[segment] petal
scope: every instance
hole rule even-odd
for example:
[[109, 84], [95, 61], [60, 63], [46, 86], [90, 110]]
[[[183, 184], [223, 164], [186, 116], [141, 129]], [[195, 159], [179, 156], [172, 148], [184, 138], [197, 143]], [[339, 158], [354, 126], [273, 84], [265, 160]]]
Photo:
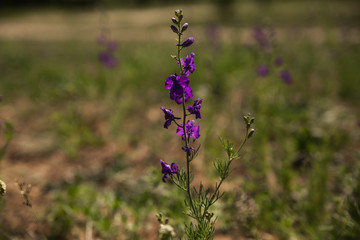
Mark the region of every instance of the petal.
[[174, 83], [175, 80], [176, 82], [176, 76], [174, 75], [172, 75], [166, 79], [165, 84], [165, 88], [167, 89], [171, 89]]

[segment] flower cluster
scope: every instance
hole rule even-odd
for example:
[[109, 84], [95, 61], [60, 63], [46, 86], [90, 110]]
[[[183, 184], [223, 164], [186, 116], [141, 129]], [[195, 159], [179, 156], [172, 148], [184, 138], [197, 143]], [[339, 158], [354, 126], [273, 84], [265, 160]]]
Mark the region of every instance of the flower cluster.
[[[193, 103], [193, 104], [186, 107], [185, 104], [190, 99], [194, 97], [190, 83], [189, 77], [196, 69], [194, 60], [195, 54], [192, 53], [181, 59], [181, 50], [192, 45], [195, 41], [193, 37], [189, 37], [185, 41], [181, 42], [181, 37], [186, 30], [188, 29], [189, 25], [188, 23], [181, 24], [183, 16], [181, 10], [176, 10], [175, 13], [176, 18], [174, 17], [171, 19], [174, 25], [170, 26], [171, 30], [178, 35], [178, 42], [176, 46], [178, 47], [178, 55], [172, 57], [176, 60], [179, 67], [179, 73], [175, 73], [166, 78], [165, 83], [165, 89], [169, 90], [170, 99], [174, 101], [178, 104], [182, 104], [184, 112], [182, 118], [175, 116], [172, 109], [167, 109], [162, 106], [159, 108], [164, 112], [165, 118], [164, 128], [168, 129], [173, 122], [177, 125], [176, 133], [180, 136], [184, 142], [182, 149], [186, 154], [189, 157], [194, 149], [193, 147], [189, 146], [189, 141], [192, 137], [193, 142], [200, 137], [200, 126], [195, 124], [195, 120], [186, 120], [186, 117], [190, 115], [194, 115], [195, 119], [201, 119], [201, 114], [200, 112], [203, 99], [197, 98]], [[176, 173], [177, 169], [177, 165], [173, 162], [170, 166], [162, 160], [160, 160], [162, 166], [163, 182], [170, 175]], [[181, 124], [176, 121], [182, 119], [183, 123]], [[173, 169], [172, 166], [176, 166]]]
[[99, 61], [101, 62], [103, 66], [109, 68], [113, 68], [117, 66], [118, 64], [118, 60], [116, 56], [115, 57], [115, 52], [117, 48], [117, 44], [115, 40], [110, 40], [107, 34], [103, 33], [101, 33], [97, 38], [97, 42], [102, 48], [103, 49], [99, 52], [98, 57]]
[[[272, 54], [274, 48], [273, 47], [272, 40], [274, 40], [270, 37], [274, 35], [273, 31], [267, 32], [263, 27], [257, 26], [255, 28], [254, 26], [253, 34], [254, 38], [258, 45], [266, 55], [268, 55]], [[289, 71], [283, 67], [284, 63], [284, 59], [280, 56], [276, 56], [272, 63], [278, 70], [279, 77], [284, 83], [288, 85], [292, 83], [292, 77]], [[266, 77], [271, 71], [269, 65], [265, 64], [261, 64], [257, 69], [257, 75], [261, 77]]]

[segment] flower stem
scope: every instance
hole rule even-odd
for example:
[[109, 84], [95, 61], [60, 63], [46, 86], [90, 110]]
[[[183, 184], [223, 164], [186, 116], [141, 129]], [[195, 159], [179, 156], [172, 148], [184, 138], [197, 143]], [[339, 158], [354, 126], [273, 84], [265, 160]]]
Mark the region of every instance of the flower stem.
[[[191, 194], [190, 177], [190, 162], [191, 160], [187, 153], [184, 154], [186, 154], [187, 170], [186, 189], [190, 204], [190, 206], [195, 216], [197, 215], [194, 207], [192, 198]], [[186, 115], [185, 101], [184, 92], [182, 95], [183, 116], [183, 126], [184, 138], [185, 146], [187, 149], [188, 145], [188, 138], [186, 130], [186, 119], [187, 113]], [[177, 58], [179, 62], [179, 67], [181, 76], [182, 75], [184, 75], [181, 60], [181, 53], [182, 47], [180, 46], [181, 42], [181, 33], [178, 33], [178, 51]], [[182, 22], [179, 22], [178, 26], [179, 30]]]

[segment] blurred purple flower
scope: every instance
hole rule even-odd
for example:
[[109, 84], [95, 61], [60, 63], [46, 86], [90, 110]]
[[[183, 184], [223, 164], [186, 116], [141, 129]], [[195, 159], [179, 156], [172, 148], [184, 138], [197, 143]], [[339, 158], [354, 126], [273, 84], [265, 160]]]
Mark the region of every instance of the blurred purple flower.
[[177, 119], [181, 119], [179, 118], [178, 118], [173, 115], [173, 111], [170, 109], [165, 109], [165, 108], [161, 106], [160, 109], [164, 112], [165, 116], [165, 120], [166, 120], [164, 124], [164, 128], [168, 128], [171, 124], [173, 120]]
[[203, 99], [200, 100], [199, 98], [194, 101], [193, 106], [188, 106], [188, 110], [190, 114], [195, 114], [197, 120], [199, 117], [201, 120], [201, 114], [200, 112], [201, 106]]
[[[194, 125], [195, 121], [194, 120], [190, 120], [185, 124], [186, 138], [188, 139], [193, 138], [193, 142], [194, 141], [200, 137], [199, 130], [199, 125]], [[181, 136], [184, 141], [185, 139], [183, 125], [179, 125], [181, 126], [177, 128], [177, 135]]]
[[162, 181], [165, 182], [165, 179], [169, 177], [169, 175], [171, 175], [177, 173], [178, 167], [176, 163], [171, 163], [171, 166], [165, 162], [161, 160], [160, 161], [162, 169], [162, 175], [163, 173]]
[[260, 65], [257, 70], [257, 72], [258, 76], [263, 77], [264, 77], [269, 73], [269, 69], [267, 65]]
[[282, 57], [280, 56], [276, 57], [276, 59], [274, 61], [275, 66], [279, 66], [283, 65], [284, 61]]
[[292, 78], [290, 72], [287, 70], [282, 70], [280, 74], [280, 77], [286, 85], [287, 83], [288, 85], [292, 83]]
[[192, 54], [186, 56], [185, 61], [182, 57], [181, 59], [181, 63], [183, 67], [183, 71], [186, 77], [187, 76], [188, 76], [196, 70], [195, 64], [194, 61], [194, 53], [190, 53]]
[[109, 40], [108, 36], [103, 32], [99, 34], [96, 40], [97, 42], [102, 48], [98, 55], [98, 58], [102, 64], [104, 66], [108, 68], [113, 68], [117, 66], [118, 64], [118, 60], [114, 54], [115, 50], [117, 49], [117, 45], [116, 41], [112, 40]]
[[101, 63], [105, 66], [111, 68], [113, 68], [117, 66], [118, 62], [117, 58], [110, 53], [111, 52], [105, 51], [101, 51], [98, 56]]

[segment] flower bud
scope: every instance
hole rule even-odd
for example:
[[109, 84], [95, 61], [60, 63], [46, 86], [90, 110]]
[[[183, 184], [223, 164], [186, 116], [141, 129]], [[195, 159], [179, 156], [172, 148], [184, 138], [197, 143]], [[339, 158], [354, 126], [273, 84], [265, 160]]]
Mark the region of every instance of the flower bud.
[[187, 47], [191, 46], [194, 42], [194, 39], [195, 38], [191, 37], [187, 39], [180, 45], [183, 47]]
[[173, 23], [177, 25], [178, 23], [178, 22], [173, 16], [171, 19]]
[[171, 28], [173, 32], [178, 34], [179, 33], [178, 28], [173, 25], [171, 25]]
[[177, 9], [176, 11], [175, 9], [175, 16], [179, 18], [181, 17], [182, 19], [182, 10], [181, 9]]
[[248, 138], [251, 138], [255, 131], [255, 129], [251, 129], [248, 135]]
[[188, 27], [188, 23], [186, 23], [182, 26], [181, 30], [181, 34], [182, 33], [186, 31]]
[[5, 181], [4, 183], [1, 179], [0, 181], [0, 197], [4, 196], [6, 192], [6, 186]]

